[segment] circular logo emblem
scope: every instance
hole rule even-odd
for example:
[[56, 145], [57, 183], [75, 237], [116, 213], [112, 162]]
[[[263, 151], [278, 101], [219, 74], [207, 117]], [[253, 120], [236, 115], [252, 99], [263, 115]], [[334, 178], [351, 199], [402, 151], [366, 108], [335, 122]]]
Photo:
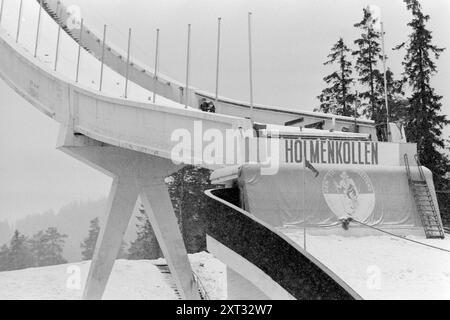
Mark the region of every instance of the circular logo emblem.
[[338, 219], [344, 219], [351, 218], [363, 222], [372, 214], [375, 206], [375, 195], [372, 183], [368, 175], [363, 171], [355, 169], [332, 169], [324, 176], [322, 184], [322, 191], [326, 202], [331, 211], [336, 215]]

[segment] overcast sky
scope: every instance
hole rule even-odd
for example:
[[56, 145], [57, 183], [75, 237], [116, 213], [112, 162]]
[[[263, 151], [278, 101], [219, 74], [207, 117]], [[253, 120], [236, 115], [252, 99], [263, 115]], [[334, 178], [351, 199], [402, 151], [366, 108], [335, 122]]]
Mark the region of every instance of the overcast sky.
[[[185, 74], [187, 24], [192, 23], [192, 54], [191, 77], [194, 86], [213, 92], [215, 75], [216, 25], [218, 16], [222, 17], [222, 42], [220, 88], [220, 95], [248, 101], [247, 11], [253, 11], [254, 55], [254, 96], [257, 103], [287, 107], [302, 110], [311, 110], [317, 106], [317, 96], [323, 87], [322, 77], [332, 70], [322, 65], [332, 45], [342, 36], [350, 47], [359, 33], [352, 25], [361, 20], [363, 7], [373, 3], [381, 8], [386, 31], [386, 45], [389, 58], [388, 64], [398, 76], [402, 70], [401, 62], [405, 52], [392, 52], [391, 48], [405, 40], [410, 31], [406, 25], [410, 18], [402, 0], [360, 1], [356, 0], [132, 0], [68, 0], [64, 3], [78, 4], [81, 8], [86, 24], [99, 31], [105, 22], [109, 25], [109, 38], [118, 46], [125, 48], [128, 27], [133, 27], [133, 42], [132, 53], [140, 60], [151, 65], [154, 59], [155, 28], [161, 28], [160, 72], [183, 82]], [[25, 215], [58, 208], [68, 202], [106, 196], [109, 189], [110, 179], [56, 150], [55, 145], [59, 125], [38, 112], [4, 83], [0, 80], [0, 145], [3, 155], [0, 159], [0, 218], [13, 220]], [[438, 62], [439, 73], [432, 81], [438, 93], [444, 96], [444, 113], [450, 115], [450, 0], [422, 0], [424, 12], [432, 15], [428, 26], [433, 32], [434, 42], [438, 45], [449, 48]]]

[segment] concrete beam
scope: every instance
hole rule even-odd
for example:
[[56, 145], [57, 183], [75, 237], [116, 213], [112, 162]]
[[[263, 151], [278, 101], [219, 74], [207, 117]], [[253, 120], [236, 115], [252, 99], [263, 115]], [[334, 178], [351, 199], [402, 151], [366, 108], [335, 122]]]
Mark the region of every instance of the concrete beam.
[[183, 299], [188, 299], [199, 298], [199, 292], [193, 277], [189, 260], [185, 259], [186, 255], [186, 251], [184, 243], [171, 202], [166, 185], [163, 180], [147, 180], [141, 189], [141, 198], [147, 214], [151, 223], [161, 249], [166, 260], [177, 287], [183, 289], [179, 291]]

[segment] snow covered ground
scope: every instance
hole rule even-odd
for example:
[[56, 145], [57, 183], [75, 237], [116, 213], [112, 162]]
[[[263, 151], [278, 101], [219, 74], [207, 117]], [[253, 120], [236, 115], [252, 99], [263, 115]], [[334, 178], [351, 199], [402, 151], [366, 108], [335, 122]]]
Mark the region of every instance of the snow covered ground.
[[[370, 236], [360, 237], [329, 235], [323, 236], [307, 235], [307, 250], [356, 290], [365, 299], [450, 299], [450, 253], [408, 242], [388, 236]], [[0, 299], [76, 300], [81, 298], [82, 292], [89, 269], [90, 261], [78, 263], [5, 272], [0, 272]], [[170, 283], [155, 265], [165, 263], [164, 258], [152, 261], [146, 260], [135, 261], [127, 260], [117, 260], [115, 264], [104, 295], [104, 299], [162, 300], [171, 299], [178, 299]], [[210, 299], [217, 300], [226, 299], [226, 269], [224, 264], [206, 252], [189, 255], [193, 270], [199, 277]], [[303, 234], [301, 230], [286, 229], [283, 232], [303, 247]], [[413, 239], [450, 250], [450, 240], [429, 240], [413, 237]]]
[[[90, 261], [77, 263], [38, 268], [33, 268], [16, 271], [0, 272], [0, 300], [77, 300], [81, 298], [85, 282], [89, 269]], [[164, 262], [164, 259], [154, 261], [144, 260], [137, 261], [127, 260], [117, 260], [115, 264], [104, 295], [104, 299], [113, 300], [119, 299], [128, 300], [174, 300], [178, 298], [169, 283], [154, 264]], [[225, 265], [206, 252], [189, 255], [194, 272], [198, 275], [210, 298], [216, 300], [226, 298], [226, 280]]]
[[[307, 233], [306, 250], [328, 267], [352, 287], [365, 299], [450, 299], [450, 253], [427, 247], [394, 237], [385, 235], [375, 236], [352, 236], [350, 228], [349, 236], [333, 235], [311, 235]], [[436, 239], [426, 239], [415, 236], [409, 236], [413, 240], [450, 250], [450, 237], [444, 240]], [[295, 229], [283, 229], [282, 232], [303, 247], [303, 230]]]

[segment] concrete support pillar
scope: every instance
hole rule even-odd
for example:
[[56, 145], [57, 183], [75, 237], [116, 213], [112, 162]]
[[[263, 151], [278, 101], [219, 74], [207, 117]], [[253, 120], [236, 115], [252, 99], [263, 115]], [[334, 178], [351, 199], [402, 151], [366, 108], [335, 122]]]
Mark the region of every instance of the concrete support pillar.
[[113, 182], [108, 201], [106, 216], [103, 220], [100, 232], [83, 295], [84, 299], [101, 299], [105, 289], [122, 241], [138, 197], [140, 196], [150, 220], [181, 296], [186, 299], [200, 299], [198, 288], [194, 280], [193, 274], [167, 189], [164, 180], [168, 175], [180, 169], [169, 160], [130, 150], [100, 143], [83, 136], [74, 136], [71, 131], [62, 129], [60, 134], [58, 144], [58, 148], [62, 151], [95, 168], [112, 177]]
[[101, 299], [116, 258], [119, 252], [122, 241], [127, 228], [137, 200], [138, 193], [138, 189], [133, 180], [128, 178], [119, 177], [114, 179], [108, 200], [106, 212], [106, 217], [103, 219], [92, 262], [84, 291], [84, 299]]
[[[193, 272], [184, 272], [191, 269], [188, 259], [181, 259], [178, 257], [186, 257], [186, 251], [182, 237], [172, 206], [167, 187], [163, 181], [150, 181], [142, 187], [141, 198], [154, 231], [175, 282], [178, 288], [183, 288], [183, 290], [179, 290], [183, 299], [192, 299], [192, 297], [198, 297], [199, 293], [195, 282], [192, 276]], [[176, 229], [179, 232], [172, 232]], [[170, 212], [167, 211], [170, 207]]]

